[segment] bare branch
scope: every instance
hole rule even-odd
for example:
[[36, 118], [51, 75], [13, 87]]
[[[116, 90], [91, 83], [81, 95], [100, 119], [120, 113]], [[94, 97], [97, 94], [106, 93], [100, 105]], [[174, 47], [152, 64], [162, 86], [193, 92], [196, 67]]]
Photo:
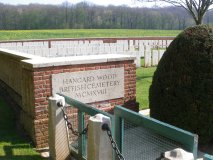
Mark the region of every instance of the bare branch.
[[[157, 2], [159, 1], [168, 3], [178, 7], [181, 7], [188, 11], [193, 18], [196, 23], [197, 24], [198, 24], [202, 23], [203, 15], [204, 17], [205, 13], [209, 10], [210, 6], [213, 5], [213, 0], [136, 0], [134, 1], [145, 2]], [[211, 11], [213, 8], [210, 9]]]

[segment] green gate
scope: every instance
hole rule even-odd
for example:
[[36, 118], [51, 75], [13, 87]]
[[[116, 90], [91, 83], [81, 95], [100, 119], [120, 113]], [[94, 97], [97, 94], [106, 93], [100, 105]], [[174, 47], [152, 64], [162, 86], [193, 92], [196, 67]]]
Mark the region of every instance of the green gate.
[[[75, 129], [79, 132], [84, 131], [89, 117], [100, 113], [106, 116], [110, 117], [112, 125], [112, 134], [120, 150], [124, 156], [126, 160], [152, 160], [160, 157], [161, 153], [177, 148], [181, 148], [192, 153], [196, 159], [197, 155], [198, 136], [196, 135], [178, 128], [149, 117], [143, 116], [140, 114], [132, 111], [120, 106], [116, 106], [114, 109], [114, 115], [105, 112], [93, 107], [70, 98], [64, 95], [58, 94], [63, 97], [64, 97], [66, 102], [71, 109], [75, 110], [75, 114], [72, 120], [76, 121]], [[77, 143], [72, 143], [70, 148], [72, 156], [79, 160], [86, 159], [87, 135], [82, 135], [77, 137]], [[114, 159], [118, 159], [115, 153], [114, 155]]]

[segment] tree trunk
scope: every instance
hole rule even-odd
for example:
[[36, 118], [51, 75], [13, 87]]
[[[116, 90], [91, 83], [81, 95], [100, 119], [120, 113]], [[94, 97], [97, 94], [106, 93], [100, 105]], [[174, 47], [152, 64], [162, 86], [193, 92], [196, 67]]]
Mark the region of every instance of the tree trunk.
[[194, 19], [194, 20], [196, 24], [197, 25], [198, 25], [202, 24], [203, 18], [202, 16], [198, 16], [198, 18]]

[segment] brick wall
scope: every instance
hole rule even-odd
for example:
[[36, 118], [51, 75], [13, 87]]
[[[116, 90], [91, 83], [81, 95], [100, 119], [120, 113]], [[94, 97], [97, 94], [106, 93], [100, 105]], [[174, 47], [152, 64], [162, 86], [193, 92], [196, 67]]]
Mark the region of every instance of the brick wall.
[[[43, 148], [48, 146], [48, 129], [47, 131], [48, 125], [48, 97], [52, 95], [51, 75], [60, 73], [69, 72], [84, 71], [91, 70], [104, 69], [124, 67], [125, 73], [125, 78], [124, 82], [125, 88], [125, 93], [124, 98], [115, 99], [89, 104], [91, 105], [102, 106], [98, 104], [108, 103], [112, 106], [116, 105], [131, 104], [131, 105], [125, 107], [131, 108], [133, 110], [137, 110], [137, 105], [135, 105], [136, 100], [136, 67], [133, 60], [130, 61], [112, 62], [97, 64], [91, 64], [77, 65], [50, 67], [41, 68], [37, 68], [31, 71], [33, 77], [34, 99], [35, 115], [34, 120], [35, 134], [33, 139], [35, 139], [35, 143], [37, 148]], [[108, 111], [112, 111], [112, 107], [106, 107], [105, 110]]]
[[[123, 105], [126, 107], [136, 111], [138, 110], [138, 106], [136, 102], [136, 67], [133, 58], [122, 56], [111, 55], [111, 60], [109, 55], [100, 56], [98, 59], [92, 60], [85, 59], [85, 61], [80, 61], [76, 62], [76, 60], [72, 61], [72, 56], [67, 62], [67, 58], [61, 60], [55, 59], [53, 63], [51, 59], [48, 60], [41, 57], [24, 54], [13, 51], [5, 50], [0, 49], [0, 60], [1, 64], [0, 71], [0, 89], [9, 102], [13, 102], [12, 107], [16, 110], [18, 126], [21, 126], [31, 138], [35, 144], [36, 148], [43, 148], [48, 147], [48, 97], [52, 96], [52, 74], [55, 74], [67, 72], [73, 72], [93, 70], [116, 68], [124, 67], [124, 97], [90, 104], [91, 105], [109, 112], [113, 112], [113, 107], [116, 105]], [[70, 115], [74, 114], [70, 109], [69, 114]], [[99, 58], [101, 59], [99, 63]]]

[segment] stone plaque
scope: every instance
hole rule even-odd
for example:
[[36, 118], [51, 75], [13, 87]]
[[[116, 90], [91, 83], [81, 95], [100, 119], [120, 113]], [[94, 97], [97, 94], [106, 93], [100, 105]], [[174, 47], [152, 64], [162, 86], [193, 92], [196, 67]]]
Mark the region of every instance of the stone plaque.
[[57, 93], [61, 93], [71, 98], [75, 99], [84, 103], [89, 103], [93, 102], [119, 98], [124, 97], [124, 69], [122, 66], [121, 68], [101, 69], [97, 70], [83, 71], [67, 73], [53, 74], [52, 77], [52, 90], [53, 94]]

